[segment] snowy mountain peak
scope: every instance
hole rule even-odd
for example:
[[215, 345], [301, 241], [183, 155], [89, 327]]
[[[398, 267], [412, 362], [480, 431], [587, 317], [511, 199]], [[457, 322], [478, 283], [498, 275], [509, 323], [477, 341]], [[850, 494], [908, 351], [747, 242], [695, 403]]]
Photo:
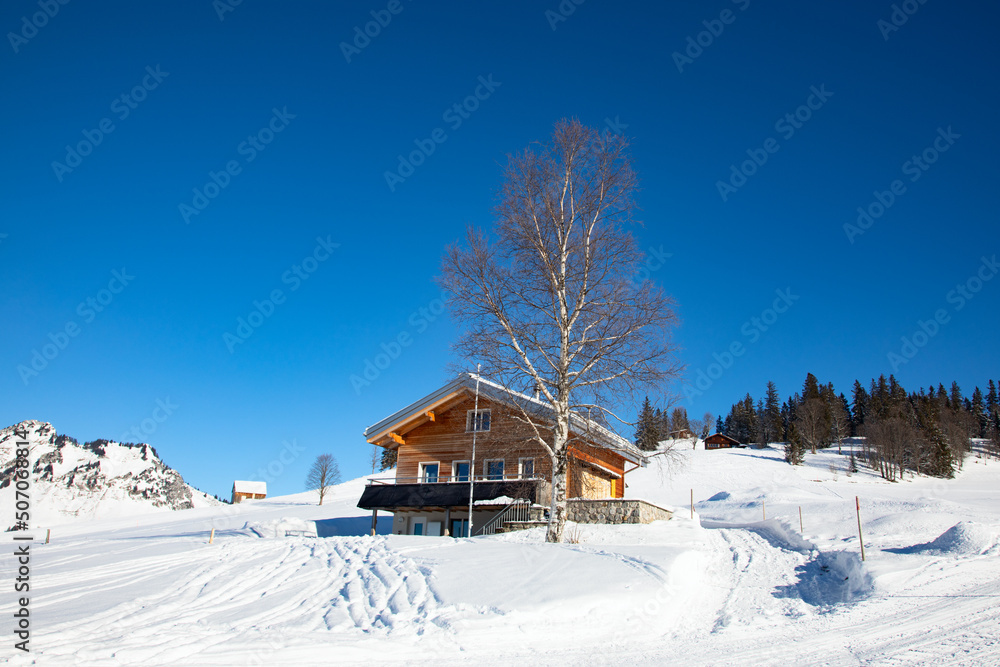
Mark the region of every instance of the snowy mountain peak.
[[75, 518], [101, 518], [142, 513], [159, 510], [175, 510], [218, 505], [218, 501], [186, 484], [180, 474], [163, 463], [151, 445], [124, 443], [101, 439], [81, 444], [72, 437], [58, 434], [51, 424], [34, 420], [27, 420], [0, 430], [0, 505], [13, 508], [15, 491], [12, 485], [18, 442], [27, 440], [31, 465], [32, 526], [64, 523]]

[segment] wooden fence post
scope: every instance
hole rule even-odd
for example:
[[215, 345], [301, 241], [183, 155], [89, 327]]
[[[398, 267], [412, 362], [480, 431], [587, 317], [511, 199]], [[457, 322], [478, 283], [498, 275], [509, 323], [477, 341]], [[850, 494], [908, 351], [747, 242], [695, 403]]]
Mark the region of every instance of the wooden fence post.
[[213, 544], [215, 531], [215, 530], [214, 526], [211, 531], [210, 537], [209, 544]]
[[859, 540], [860, 544], [862, 561], [865, 561], [865, 555], [863, 539], [862, 532], [862, 528], [860, 518], [860, 506], [858, 496], [856, 496], [856, 509], [858, 525], [859, 533]]
[[51, 535], [51, 529], [47, 529], [47, 533], [46, 537], [45, 544], [49, 544]]
[[798, 507], [800, 522], [800, 533], [804, 534], [802, 511], [801, 506]]

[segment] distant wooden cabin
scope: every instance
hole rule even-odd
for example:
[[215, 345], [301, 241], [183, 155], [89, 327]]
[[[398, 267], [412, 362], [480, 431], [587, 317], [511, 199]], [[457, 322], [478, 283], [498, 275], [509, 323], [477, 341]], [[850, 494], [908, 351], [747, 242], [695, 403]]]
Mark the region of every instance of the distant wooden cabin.
[[689, 429], [685, 428], [683, 429], [677, 430], [669, 432], [668, 437], [670, 439], [676, 440], [679, 439], [692, 439], [696, 438], [695, 433]]
[[232, 494], [232, 503], [239, 503], [245, 500], [249, 500], [262, 499], [266, 498], [266, 482], [262, 481], [242, 481], [238, 480], [234, 482]]
[[736, 440], [730, 437], [720, 433], [716, 433], [709, 436], [705, 439], [705, 450], [711, 450], [736, 447], [740, 446], [740, 443]]

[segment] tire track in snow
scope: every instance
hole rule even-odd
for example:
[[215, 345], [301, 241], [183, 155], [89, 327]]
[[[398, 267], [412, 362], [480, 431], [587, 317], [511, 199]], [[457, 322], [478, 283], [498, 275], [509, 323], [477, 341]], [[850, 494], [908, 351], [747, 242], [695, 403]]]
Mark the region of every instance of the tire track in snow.
[[[217, 556], [212, 560], [187, 554], [143, 558], [115, 565], [126, 577], [116, 585], [135, 590], [134, 599], [83, 618], [46, 628], [38, 643], [42, 656], [87, 657], [86, 662], [112, 661], [105, 664], [159, 663], [193, 659], [209, 646], [258, 644], [265, 653], [276, 649], [266, 637], [296, 637], [315, 632], [344, 635], [420, 635], [456, 616], [456, 610], [440, 605], [427, 581], [427, 573], [413, 560], [391, 551], [384, 537], [311, 539], [235, 539], [216, 544]], [[116, 580], [106, 566], [77, 573], [76, 585], [60, 585], [61, 591], [70, 596], [91, 595], [103, 579], [106, 585]]]
[[776, 622], [781, 617], [798, 616], [802, 614], [804, 603], [799, 599], [788, 597], [776, 597], [775, 592], [779, 587], [795, 585], [796, 579], [796, 569], [806, 563], [808, 557], [800, 552], [779, 548], [755, 531], [741, 528], [716, 528], [720, 538], [725, 541], [731, 557], [717, 567], [714, 574], [724, 583], [717, 585], [727, 591], [717, 613], [712, 629], [714, 634], [732, 625], [757, 625], [770, 618]]

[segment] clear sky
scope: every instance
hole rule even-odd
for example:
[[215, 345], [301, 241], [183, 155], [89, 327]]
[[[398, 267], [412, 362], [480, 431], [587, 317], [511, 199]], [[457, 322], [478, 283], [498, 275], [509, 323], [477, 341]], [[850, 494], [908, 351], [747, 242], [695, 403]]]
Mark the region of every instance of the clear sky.
[[675, 333], [687, 371], [687, 407], [692, 416], [725, 411], [732, 402], [774, 380], [783, 396], [800, 388], [807, 371], [847, 392], [852, 381], [894, 372], [906, 388], [955, 380], [967, 391], [998, 375], [998, 249], [997, 6], [964, 1], [799, 3], [720, 0], [694, 3], [426, 2], [70, 2], [13, 0], [0, 8], [3, 215], [0, 219], [0, 370], [4, 375], [0, 423], [39, 418], [82, 441], [101, 438], [149, 441], [165, 461], [203, 491], [228, 496], [232, 481], [264, 473], [272, 494], [299, 492], [315, 454], [333, 452], [347, 478], [370, 472], [363, 428], [446, 382], [455, 330], [442, 313], [434, 282], [444, 245], [458, 238], [467, 224], [488, 225], [505, 155], [549, 136], [554, 121], [567, 116], [632, 137], [644, 223], [634, 234], [651, 253], [651, 277], [675, 297], [683, 324]]

